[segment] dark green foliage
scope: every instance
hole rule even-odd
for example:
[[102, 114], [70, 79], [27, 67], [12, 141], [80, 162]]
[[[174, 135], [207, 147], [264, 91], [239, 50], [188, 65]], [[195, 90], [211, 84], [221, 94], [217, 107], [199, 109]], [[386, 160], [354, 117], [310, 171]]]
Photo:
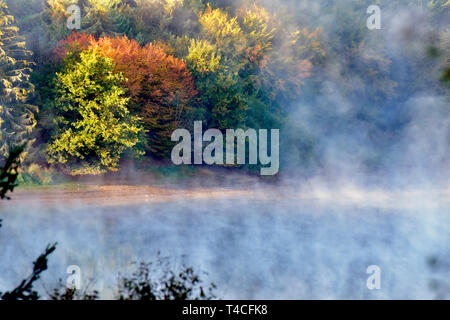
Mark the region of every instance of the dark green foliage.
[[132, 22], [130, 18], [123, 14], [124, 13], [120, 10], [116, 9], [111, 11], [110, 15], [112, 19], [118, 34], [122, 35], [123, 36], [124, 35], [130, 38], [133, 38], [134, 34]]
[[19, 160], [20, 156], [23, 151], [23, 148], [17, 148], [12, 150], [3, 165], [0, 169], [0, 199], [7, 199], [9, 198], [5, 195], [9, 192], [13, 192], [13, 190], [16, 186], [16, 182], [18, 175], [18, 167], [20, 162]]

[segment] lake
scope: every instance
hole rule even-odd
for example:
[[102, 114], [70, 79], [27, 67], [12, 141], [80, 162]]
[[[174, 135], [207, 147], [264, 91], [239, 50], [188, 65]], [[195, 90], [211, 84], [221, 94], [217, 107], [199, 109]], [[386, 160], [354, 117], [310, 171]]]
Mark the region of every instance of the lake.
[[[0, 291], [13, 288], [31, 271], [32, 263], [49, 243], [58, 242], [57, 250], [50, 256], [48, 268], [36, 287], [43, 295], [52, 290], [59, 278], [67, 278], [66, 267], [76, 265], [82, 269], [82, 282], [100, 291], [102, 298], [113, 298], [118, 275], [132, 271], [132, 261], [154, 261], [158, 252], [171, 258], [175, 266], [185, 263], [200, 271], [207, 271], [209, 280], [217, 284], [217, 297], [227, 299], [430, 299], [450, 294], [450, 187], [433, 190], [399, 190], [365, 189], [354, 186], [326, 187], [296, 187], [274, 185], [228, 188], [211, 187], [175, 188], [168, 186], [86, 185], [81, 187], [22, 190], [13, 194], [13, 200], [0, 202], [0, 219], [4, 220], [0, 233]], [[368, 276], [366, 269], [372, 265], [380, 266], [381, 274], [381, 290], [368, 290], [366, 283]]]

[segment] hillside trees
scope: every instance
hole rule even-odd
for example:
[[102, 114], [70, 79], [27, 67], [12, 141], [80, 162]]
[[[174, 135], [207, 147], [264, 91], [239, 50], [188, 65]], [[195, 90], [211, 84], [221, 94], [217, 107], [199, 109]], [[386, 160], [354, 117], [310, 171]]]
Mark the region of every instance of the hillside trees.
[[[198, 32], [199, 26], [197, 14], [205, 6], [198, 0], [94, 0], [77, 1], [81, 11], [81, 32], [99, 37], [104, 36], [125, 36], [134, 39], [143, 45], [156, 41], [169, 41], [173, 36], [192, 35]], [[69, 15], [66, 10], [69, 5], [75, 2], [72, 0], [46, 0], [42, 17], [48, 39], [54, 44], [70, 35], [72, 31], [66, 28], [66, 22]]]
[[[35, 114], [37, 107], [29, 104], [30, 97], [35, 89], [29, 80], [32, 63], [28, 60], [31, 54], [25, 47], [25, 41], [19, 34], [19, 30], [14, 24], [14, 17], [9, 14], [8, 8], [4, 2], [0, 0], [0, 76], [1, 80], [0, 85], [0, 160], [4, 159], [14, 148], [28, 144], [33, 127], [36, 125]], [[22, 159], [27, 154], [23, 153]]]
[[[320, 40], [320, 29], [310, 30], [306, 28], [291, 30], [286, 29], [280, 18], [270, 13], [261, 7], [253, 5], [230, 11], [205, 5], [198, 1], [150, 2], [140, 1], [131, 2], [116, 1], [115, 7], [107, 0], [103, 9], [93, 9], [88, 5], [84, 6], [94, 11], [115, 10], [124, 16], [133, 28], [126, 32], [136, 38], [102, 36], [88, 27], [84, 33], [75, 33], [60, 41], [55, 51], [57, 58], [71, 64], [85, 50], [94, 49], [113, 60], [115, 72], [123, 73], [129, 99], [128, 106], [132, 114], [139, 116], [146, 132], [145, 150], [148, 155], [159, 158], [168, 158], [172, 143], [170, 139], [171, 133], [180, 126], [189, 128], [194, 120], [204, 120], [209, 128], [225, 129], [242, 127], [265, 128], [280, 128], [288, 113], [288, 107], [300, 94], [305, 81], [311, 74], [313, 61], [324, 55]], [[183, 27], [172, 20], [175, 15], [187, 16], [189, 27], [186, 33], [182, 32]], [[45, 109], [50, 119], [53, 100], [59, 93], [50, 93]], [[154, 32], [157, 36], [144, 39], [137, 33], [150, 34]], [[143, 18], [150, 13], [157, 16], [157, 20]], [[140, 45], [156, 38], [162, 40]], [[151, 13], [149, 8], [159, 8], [156, 12]], [[115, 28], [108, 27], [109, 32]]]
[[[33, 102], [41, 107], [37, 133], [38, 143], [44, 145], [53, 140], [55, 118], [60, 116], [53, 108], [59, 94], [55, 88], [55, 74], [60, 73], [69, 65], [78, 63], [81, 52], [92, 49], [112, 59], [114, 72], [123, 74], [124, 95], [129, 99], [127, 107], [131, 114], [140, 118], [145, 131], [145, 144], [138, 147], [152, 157], [167, 158], [170, 150], [170, 134], [177, 127], [189, 127], [193, 119], [202, 120], [208, 128], [288, 128], [290, 133], [282, 136], [288, 146], [301, 145], [298, 154], [308, 154], [323, 131], [309, 132], [311, 122], [317, 121], [328, 135], [364, 131], [364, 142], [388, 146], [391, 138], [401, 131], [407, 120], [402, 106], [412, 95], [430, 90], [445, 93], [446, 88], [438, 80], [448, 81], [448, 24], [445, 19], [450, 8], [446, 0], [408, 1], [404, 3], [381, 0], [375, 2], [382, 7], [384, 31], [368, 30], [366, 23], [369, 0], [340, 2], [301, 0], [294, 8], [289, 1], [275, 0], [270, 3], [250, 0], [235, 1], [175, 0], [89, 0], [77, 1], [82, 10], [82, 29], [77, 34], [67, 28], [67, 7], [72, 0], [45, 0], [41, 23], [51, 41], [46, 44], [48, 52], [38, 54], [38, 68], [33, 77], [39, 95]], [[424, 19], [430, 44], [421, 45], [420, 33], [403, 42], [399, 40], [404, 34], [400, 27], [393, 27], [394, 13], [407, 14], [411, 11]], [[21, 8], [26, 1], [20, 0], [21, 5], [14, 5], [15, 10], [31, 17], [20, 17], [24, 21], [33, 21], [31, 29], [37, 29], [36, 2], [29, 8]], [[426, 51], [432, 44], [438, 56], [431, 60]], [[308, 114], [311, 118], [297, 117], [297, 113]], [[57, 50], [49, 53], [58, 43]]]

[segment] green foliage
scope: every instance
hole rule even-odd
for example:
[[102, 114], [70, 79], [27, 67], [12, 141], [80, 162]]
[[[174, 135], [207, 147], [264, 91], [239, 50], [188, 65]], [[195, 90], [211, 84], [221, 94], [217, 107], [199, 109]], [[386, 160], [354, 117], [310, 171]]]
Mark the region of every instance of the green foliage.
[[22, 186], [44, 186], [52, 184], [54, 180], [53, 179], [54, 174], [53, 170], [43, 167], [35, 163], [33, 163], [19, 170], [19, 174], [17, 179], [18, 183]]
[[129, 31], [128, 23], [121, 14], [120, 9], [124, 5], [122, 0], [98, 0], [94, 1], [90, 0], [85, 2], [83, 9], [85, 13], [84, 15], [82, 29], [87, 33], [98, 37], [102, 36], [123, 34]]
[[66, 9], [75, 2], [71, 0], [48, 0], [44, 2], [44, 6], [42, 16], [42, 22], [47, 35], [47, 39], [50, 43], [51, 46], [56, 44], [60, 40], [68, 36], [72, 32], [67, 27], [67, 20], [69, 16]]
[[166, 1], [157, 1], [137, 0], [135, 6], [129, 6], [123, 9], [122, 14], [122, 20], [126, 20], [126, 30], [122, 28], [122, 32], [130, 38], [134, 38], [142, 45], [155, 41], [163, 39], [167, 39], [170, 35], [169, 26], [173, 19], [171, 11], [166, 7], [167, 3]]
[[130, 6], [129, 1], [123, 0], [84, 0], [80, 1], [66, 0], [46, 0], [44, 3], [44, 9], [42, 15], [42, 20], [47, 37], [47, 41], [54, 45], [71, 34], [73, 30], [67, 29], [67, 22], [69, 15], [67, 8], [74, 3], [80, 6], [82, 18], [81, 21], [81, 27], [84, 32], [95, 36], [120, 35], [131, 33], [131, 23], [128, 18], [123, 14]]
[[191, 36], [198, 33], [199, 26], [197, 12], [204, 7], [199, 1], [195, 0], [135, 0], [133, 3], [122, 7], [120, 11], [123, 17], [121, 20], [126, 20], [125, 28], [121, 27], [121, 32], [131, 38], [135, 39], [142, 45], [161, 40], [166, 41], [170, 40], [174, 36]]
[[199, 17], [199, 21], [202, 27], [202, 32], [205, 37], [214, 41], [217, 45], [219, 47], [230, 56], [235, 55], [240, 52], [246, 47], [246, 43], [240, 40], [244, 40], [243, 36], [243, 32], [237, 20], [237, 17], [230, 17], [229, 14], [220, 9], [213, 10], [209, 5], [208, 9]]
[[210, 43], [206, 40], [200, 40], [192, 39], [189, 48], [189, 52], [187, 56], [187, 60], [191, 68], [197, 73], [203, 73], [207, 74], [219, 71], [220, 67], [221, 67], [220, 62], [221, 58], [219, 54], [216, 46]]
[[[270, 14], [264, 9], [255, 5], [241, 8], [231, 13], [219, 8], [214, 9], [208, 5], [205, 10], [199, 13], [199, 21], [201, 28], [198, 38], [190, 41], [187, 51], [187, 61], [196, 79], [196, 85], [200, 92], [199, 105], [208, 112], [208, 126], [222, 129], [248, 126], [269, 128], [281, 126], [286, 104], [297, 98], [304, 83], [304, 79], [310, 76], [311, 62], [316, 56], [324, 54], [318, 39], [320, 31], [311, 32], [306, 29], [288, 32], [276, 16]], [[186, 41], [173, 42], [182, 45]]]
[[16, 182], [18, 175], [18, 167], [20, 163], [19, 159], [22, 152], [23, 152], [23, 148], [17, 148], [12, 150], [4, 162], [3, 166], [0, 167], [0, 199], [10, 199], [5, 195], [9, 192], [12, 192], [16, 186]]
[[58, 114], [57, 123], [58, 130], [53, 141], [48, 147], [49, 162], [53, 164], [59, 164], [64, 166], [66, 170], [75, 175], [92, 173], [96, 174], [111, 170], [117, 170], [120, 158], [123, 152], [137, 144], [139, 134], [142, 130], [137, 117], [131, 116], [127, 106], [129, 99], [124, 96], [126, 92], [122, 85], [124, 79], [122, 74], [114, 73], [114, 65], [112, 59], [103, 56], [94, 50], [89, 50], [80, 54], [80, 61], [74, 64], [69, 64], [62, 73], [57, 74], [57, 88], [60, 95], [55, 102], [55, 110]]
[[[30, 95], [32, 95], [34, 88], [29, 80], [32, 63], [27, 60], [31, 54], [25, 47], [25, 41], [19, 34], [19, 30], [14, 24], [14, 18], [9, 14], [9, 10], [4, 2], [0, 0], [0, 106], [0, 160], [5, 158], [15, 147], [24, 145], [29, 142], [32, 130], [36, 124], [35, 115], [37, 111], [37, 107], [28, 103]], [[22, 153], [22, 157], [25, 157], [26, 153]]]
[[228, 73], [223, 71], [210, 75], [203, 75], [200, 81], [197, 81], [197, 88], [202, 94], [199, 98], [198, 102], [200, 103], [201, 107], [206, 108], [208, 117], [207, 119], [209, 127], [221, 129], [234, 128], [240, 127], [244, 125], [246, 118], [247, 105], [242, 90], [240, 80], [236, 74]]

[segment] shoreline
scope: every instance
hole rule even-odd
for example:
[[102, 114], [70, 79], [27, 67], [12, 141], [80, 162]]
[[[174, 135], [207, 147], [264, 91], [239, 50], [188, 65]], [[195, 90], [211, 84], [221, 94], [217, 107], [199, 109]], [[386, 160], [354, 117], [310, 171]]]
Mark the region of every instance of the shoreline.
[[11, 200], [0, 203], [0, 208], [14, 205], [18, 207], [39, 206], [46, 208], [107, 207], [139, 206], [149, 204], [197, 201], [286, 201], [327, 206], [352, 207], [408, 210], [425, 209], [444, 209], [450, 207], [450, 187], [432, 190], [400, 190], [366, 189], [355, 186], [343, 186], [339, 188], [333, 188], [321, 186], [297, 188], [278, 186], [269, 188], [265, 187], [257, 187], [253, 188], [241, 186], [236, 188], [199, 186], [191, 188], [179, 188], [169, 185], [143, 186], [121, 184], [113, 185], [95, 185], [80, 184], [76, 185], [59, 185], [31, 188], [20, 188], [10, 195]]

